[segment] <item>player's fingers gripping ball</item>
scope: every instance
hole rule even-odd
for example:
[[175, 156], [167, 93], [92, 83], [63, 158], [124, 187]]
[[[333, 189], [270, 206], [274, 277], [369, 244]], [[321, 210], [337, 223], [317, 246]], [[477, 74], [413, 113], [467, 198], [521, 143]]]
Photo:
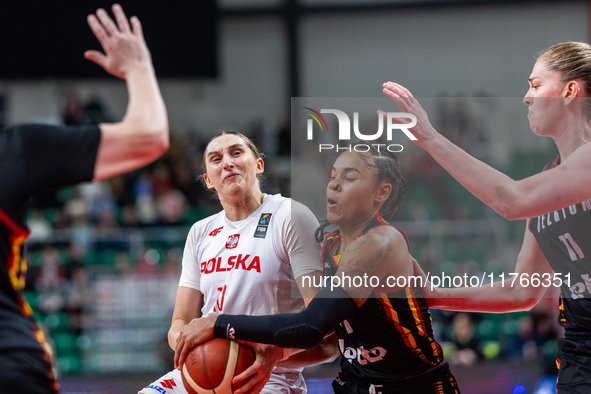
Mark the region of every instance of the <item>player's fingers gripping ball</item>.
[[185, 387], [189, 394], [231, 394], [245, 382], [243, 381], [236, 385], [232, 384], [233, 378], [251, 366], [255, 360], [255, 352], [249, 345], [226, 339], [215, 338], [191, 349], [183, 363], [181, 376]]

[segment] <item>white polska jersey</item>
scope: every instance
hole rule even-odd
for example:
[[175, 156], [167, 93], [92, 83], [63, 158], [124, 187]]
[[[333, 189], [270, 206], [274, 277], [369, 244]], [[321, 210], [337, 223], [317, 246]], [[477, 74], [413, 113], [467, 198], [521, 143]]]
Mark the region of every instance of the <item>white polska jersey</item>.
[[298, 312], [304, 309], [304, 303], [297, 292], [292, 298], [292, 288], [295, 284], [292, 278], [292, 270], [285, 240], [275, 238], [282, 237], [280, 216], [291, 215], [291, 207], [290, 200], [279, 195], [266, 196], [262, 205], [246, 219], [238, 222], [230, 222], [223, 211], [199, 222], [191, 229], [183, 258], [183, 271], [179, 285], [197, 289], [204, 295], [204, 304], [201, 314], [205, 317], [214, 314], [270, 315], [279, 313]]
[[[314, 232], [319, 223], [309, 209], [294, 201], [278, 195], [265, 195], [263, 204], [244, 221], [230, 222], [223, 211], [197, 222], [190, 230], [183, 255], [182, 272], [179, 285], [199, 290], [203, 294], [204, 304], [201, 316], [224, 313], [229, 314], [264, 315], [280, 313], [298, 312], [304, 309], [304, 303], [292, 278], [323, 271], [320, 259], [320, 245], [314, 238]], [[306, 386], [300, 368], [281, 368], [275, 367], [269, 381], [261, 392], [266, 394], [284, 392], [295, 394], [305, 394]], [[178, 370], [173, 370], [141, 391], [149, 394], [166, 392], [186, 394]]]

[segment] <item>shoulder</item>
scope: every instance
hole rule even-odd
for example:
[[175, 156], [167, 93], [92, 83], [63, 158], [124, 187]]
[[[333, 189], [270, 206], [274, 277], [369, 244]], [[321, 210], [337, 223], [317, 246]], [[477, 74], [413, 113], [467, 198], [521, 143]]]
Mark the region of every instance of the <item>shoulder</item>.
[[290, 198], [286, 198], [279, 195], [274, 195], [281, 197], [282, 201], [281, 201], [275, 214], [277, 222], [279, 222], [287, 224], [300, 223], [305, 226], [311, 225], [317, 227], [318, 225], [318, 221], [310, 209], [301, 203]]
[[202, 238], [205, 234], [211, 224], [220, 213], [218, 213], [209, 216], [194, 223], [189, 231], [188, 238], [198, 239]]
[[390, 250], [395, 249], [407, 254], [409, 253], [408, 250], [406, 238], [402, 232], [396, 228], [390, 225], [383, 225], [372, 229], [362, 236], [357, 239], [367, 245], [364, 248], [379, 250], [386, 249]]

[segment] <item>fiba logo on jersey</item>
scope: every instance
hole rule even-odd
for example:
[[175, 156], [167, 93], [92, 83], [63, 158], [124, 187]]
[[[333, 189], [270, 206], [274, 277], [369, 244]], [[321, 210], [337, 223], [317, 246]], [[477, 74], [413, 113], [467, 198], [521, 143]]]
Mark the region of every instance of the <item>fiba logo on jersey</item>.
[[240, 234], [233, 234], [235, 235], [230, 235], [226, 243], [226, 249], [233, 249], [237, 247], [240, 236]]
[[[359, 130], [359, 112], [353, 112], [353, 131], [356, 138], [363, 141], [375, 141], [382, 137], [384, 130], [384, 118], [386, 118], [386, 136], [388, 141], [392, 140], [394, 130], [400, 130], [411, 140], [415, 141], [418, 139], [408, 130], [417, 124], [417, 119], [415, 115], [409, 113], [399, 112], [389, 112], [385, 113], [381, 112], [378, 115], [378, 130], [373, 134], [362, 134]], [[328, 113], [336, 116], [338, 123], [338, 137], [339, 141], [344, 141], [351, 140], [351, 121], [348, 115], [343, 111], [336, 109], [320, 109], [320, 112], [308, 107], [302, 107], [311, 112], [303, 112], [311, 117], [307, 121], [307, 140], [313, 140], [314, 134], [314, 121], [322, 131], [328, 131], [328, 126], [323, 114]], [[336, 149], [337, 152], [345, 150], [360, 152], [367, 152], [372, 148], [367, 144], [344, 145], [324, 144], [319, 144], [319, 152]], [[377, 150], [382, 149], [392, 152], [402, 152], [403, 146], [399, 144], [371, 144], [377, 146]], [[409, 123], [395, 123], [393, 119], [399, 119], [401, 118], [410, 119]]]

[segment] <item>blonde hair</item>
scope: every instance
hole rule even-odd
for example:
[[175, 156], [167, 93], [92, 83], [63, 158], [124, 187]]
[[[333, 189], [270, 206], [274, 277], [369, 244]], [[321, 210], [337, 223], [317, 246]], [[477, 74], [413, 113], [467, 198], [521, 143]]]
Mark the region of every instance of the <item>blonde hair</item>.
[[584, 91], [587, 96], [591, 96], [591, 47], [589, 44], [580, 42], [563, 42], [555, 45], [539, 53], [538, 58], [544, 61], [547, 67], [551, 70], [560, 72], [564, 83], [575, 80], [580, 80], [584, 81]]

